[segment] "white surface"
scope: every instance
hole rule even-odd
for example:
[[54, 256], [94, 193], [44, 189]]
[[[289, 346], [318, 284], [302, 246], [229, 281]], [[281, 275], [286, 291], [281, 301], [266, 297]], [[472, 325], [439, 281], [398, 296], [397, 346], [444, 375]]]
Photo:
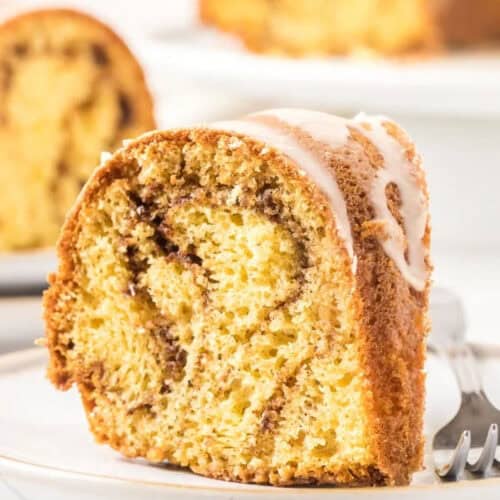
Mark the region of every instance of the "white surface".
[[24, 251], [16, 253], [0, 253], [0, 289], [11, 287], [42, 286], [47, 283], [47, 275], [51, 272], [55, 270], [56, 262], [55, 252], [52, 248], [43, 250], [29, 251]]
[[[216, 481], [174, 467], [152, 466], [142, 461], [126, 460], [109, 448], [95, 445], [87, 427], [77, 392], [63, 393], [57, 392], [44, 377], [45, 353], [42, 349], [22, 352], [0, 358], [0, 393], [4, 402], [0, 407], [0, 483], [11, 491], [16, 490], [21, 498], [56, 500], [60, 498], [119, 498], [123, 500], [140, 497], [157, 498], [282, 498], [287, 497], [348, 499], [360, 497], [360, 490], [288, 488], [273, 488]], [[480, 493], [484, 499], [494, 498], [500, 488], [500, 477], [481, 481], [465, 481], [459, 484], [442, 484], [434, 477], [430, 456], [426, 456], [427, 469], [415, 475], [413, 485], [408, 488], [386, 489], [363, 489], [363, 498], [399, 498], [418, 499], [423, 494], [439, 494], [439, 498], [465, 499]], [[458, 394], [450, 370], [437, 359], [431, 357], [428, 363], [428, 395], [425, 431], [428, 437], [454, 414], [458, 400]], [[500, 375], [500, 364], [496, 360], [483, 365], [488, 377]], [[500, 386], [490, 383], [487, 388], [496, 403], [500, 404]]]
[[11, 351], [26, 348], [32, 346], [35, 340], [43, 335], [44, 328], [42, 318], [41, 297], [0, 297], [0, 352]]
[[154, 40], [139, 47], [141, 57], [150, 67], [162, 68], [166, 73], [185, 75], [203, 84], [221, 87], [256, 100], [273, 102], [274, 107], [297, 104], [321, 109], [361, 109], [366, 111], [409, 112], [416, 114], [444, 113], [450, 115], [477, 114], [498, 116], [500, 112], [500, 58], [498, 53], [464, 54], [424, 59], [394, 60], [335, 57], [319, 59], [297, 59], [256, 55], [244, 50], [235, 39], [211, 30], [194, 26], [157, 35]]
[[497, 192], [500, 181], [500, 117], [464, 117], [460, 118], [449, 116], [430, 117], [393, 114], [388, 110], [392, 117], [406, 128], [423, 157], [430, 191], [430, 207], [433, 230], [432, 238], [434, 248], [449, 250], [451, 254], [455, 252], [469, 253], [471, 257], [477, 252], [488, 252], [500, 255], [500, 234], [498, 223], [500, 219], [500, 197]]
[[486, 251], [461, 249], [463, 250], [449, 249], [448, 251], [434, 252], [433, 258], [435, 267], [433, 278], [435, 284], [451, 288], [461, 296], [464, 303], [468, 327], [467, 332], [467, 337], [476, 342], [482, 342], [490, 344], [500, 344], [500, 329], [498, 325], [498, 312], [500, 305], [500, 252], [491, 253]]

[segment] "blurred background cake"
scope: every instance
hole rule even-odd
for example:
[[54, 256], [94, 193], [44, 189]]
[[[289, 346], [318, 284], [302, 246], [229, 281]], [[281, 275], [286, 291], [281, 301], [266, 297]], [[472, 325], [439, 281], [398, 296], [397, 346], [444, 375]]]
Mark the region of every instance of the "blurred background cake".
[[319, 54], [347, 54], [360, 51], [371, 50], [386, 54], [395, 54], [468, 45], [492, 41], [500, 39], [500, 2], [495, 0], [262, 0], [200, 0], [200, 14], [202, 21], [234, 34], [241, 38], [249, 49], [259, 52], [276, 52], [299, 56]]
[[155, 127], [152, 102], [141, 67], [122, 40], [109, 28], [92, 17], [69, 10], [40, 10], [14, 17], [0, 27], [0, 252], [49, 246], [54, 244], [66, 212], [98, 162], [101, 151], [114, 149], [126, 138], [134, 136]]

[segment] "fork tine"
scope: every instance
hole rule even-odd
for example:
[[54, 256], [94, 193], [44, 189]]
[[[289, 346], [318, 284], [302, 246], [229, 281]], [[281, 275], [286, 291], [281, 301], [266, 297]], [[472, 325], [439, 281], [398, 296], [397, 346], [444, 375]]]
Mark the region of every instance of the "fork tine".
[[449, 464], [441, 467], [435, 472], [443, 479], [454, 481], [459, 480], [464, 471], [471, 444], [471, 435], [470, 431], [466, 430], [462, 432]]
[[486, 475], [490, 470], [495, 459], [495, 454], [498, 441], [498, 425], [494, 423], [490, 425], [484, 445], [478, 460], [474, 463], [467, 462], [466, 466], [469, 471]]

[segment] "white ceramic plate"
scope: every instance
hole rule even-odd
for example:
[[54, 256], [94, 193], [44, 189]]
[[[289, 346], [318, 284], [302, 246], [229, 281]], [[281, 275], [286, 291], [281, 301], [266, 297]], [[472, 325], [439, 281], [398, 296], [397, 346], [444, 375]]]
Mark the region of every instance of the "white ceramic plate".
[[[87, 427], [78, 396], [74, 390], [67, 393], [57, 392], [44, 377], [46, 355], [42, 349], [34, 349], [0, 357], [0, 498], [25, 498], [43, 500], [118, 498], [125, 500], [136, 498], [160, 499], [229, 498], [253, 498], [268, 499], [293, 497], [326, 499], [393, 498], [417, 499], [425, 495], [439, 495], [440, 499], [460, 500], [481, 494], [482, 500], [497, 498], [500, 490], [500, 478], [463, 481], [459, 483], [441, 483], [434, 477], [430, 455], [426, 456], [426, 470], [415, 475], [413, 483], [410, 487], [398, 488], [339, 489], [325, 488], [278, 488], [232, 483], [208, 479], [178, 468], [149, 465], [142, 461], [126, 460], [111, 449], [94, 444]], [[452, 416], [457, 407], [458, 395], [451, 372], [438, 360], [432, 357], [428, 363], [428, 395], [426, 423], [425, 427], [427, 436]], [[497, 359], [484, 362], [484, 371], [498, 379], [500, 364]], [[486, 387], [496, 402], [500, 404], [500, 386], [490, 383]]]
[[25, 251], [14, 253], [0, 253], [0, 290], [11, 288], [36, 287], [45, 285], [47, 280], [47, 276], [50, 272], [55, 270], [56, 262], [55, 252], [52, 248], [33, 251]]
[[162, 34], [147, 43], [136, 43], [136, 51], [155, 73], [163, 69], [165, 86], [171, 77], [186, 76], [226, 91], [233, 91], [251, 98], [272, 102], [273, 106], [293, 105], [342, 110], [361, 109], [365, 111], [391, 113], [410, 112], [414, 114], [429, 113], [498, 115], [500, 111], [500, 53], [463, 53], [451, 56], [401, 60], [390, 60], [370, 58], [348, 58], [344, 57], [297, 59], [256, 55], [246, 51], [233, 38], [208, 29], [198, 28]]

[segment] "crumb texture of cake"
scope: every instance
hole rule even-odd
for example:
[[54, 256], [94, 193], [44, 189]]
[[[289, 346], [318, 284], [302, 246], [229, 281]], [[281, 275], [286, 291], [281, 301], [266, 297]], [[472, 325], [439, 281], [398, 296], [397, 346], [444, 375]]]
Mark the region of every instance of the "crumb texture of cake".
[[423, 445], [424, 361], [430, 276], [428, 194], [420, 159], [406, 133], [388, 118], [361, 116], [348, 120], [318, 112], [280, 108], [198, 128], [153, 132], [128, 143], [96, 170], [67, 219], [58, 246], [59, 266], [44, 297], [47, 343], [50, 356], [48, 376], [60, 390], [77, 384], [96, 441], [107, 444], [129, 457], [143, 457], [152, 462], [169, 461], [213, 478], [278, 485], [325, 484], [354, 486], [408, 484], [412, 473], [421, 467]]
[[362, 53], [373, 51], [384, 54], [402, 54], [411, 52], [434, 51], [447, 47], [467, 46], [494, 41], [500, 41], [500, 1], [491, 0], [310, 0], [199, 0], [200, 17], [203, 22], [240, 37], [249, 49], [259, 52], [283, 53], [295, 56]]
[[28, 12], [0, 24], [0, 165], [0, 251], [13, 251], [54, 245], [67, 211], [98, 162], [101, 151], [116, 149], [124, 138], [133, 137], [155, 127], [152, 102], [141, 68], [124, 43], [107, 27], [89, 16], [70, 10], [55, 9]]

